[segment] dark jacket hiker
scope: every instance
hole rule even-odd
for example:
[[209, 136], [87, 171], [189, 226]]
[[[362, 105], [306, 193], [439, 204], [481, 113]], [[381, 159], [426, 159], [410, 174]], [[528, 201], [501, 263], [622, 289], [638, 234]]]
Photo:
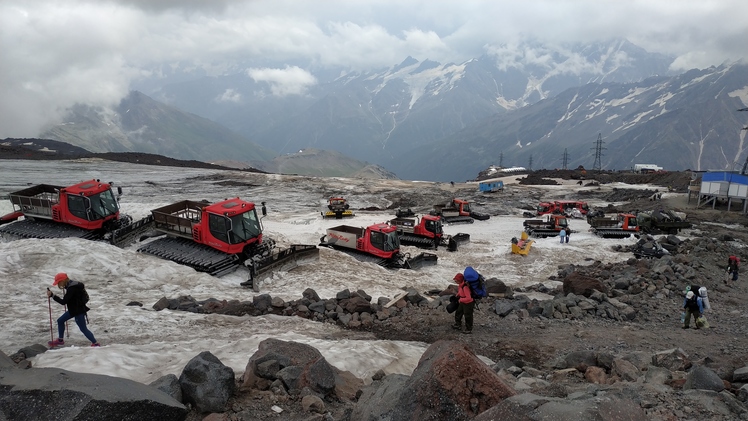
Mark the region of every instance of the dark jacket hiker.
[[698, 318], [702, 316], [703, 312], [703, 303], [701, 297], [697, 296], [693, 291], [688, 291], [684, 300], [683, 307], [685, 311], [685, 316], [683, 329], [689, 328], [691, 316], [693, 315], [695, 320], [697, 330], [699, 326]]
[[57, 320], [59, 336], [57, 340], [49, 341], [48, 344], [51, 348], [64, 344], [65, 322], [73, 318], [81, 331], [92, 344], [95, 348], [99, 346], [93, 334], [86, 326], [86, 313], [90, 310], [86, 305], [89, 299], [83, 283], [71, 280], [68, 277], [66, 273], [58, 273], [55, 277], [53, 285], [65, 291], [62, 298], [58, 297], [48, 289], [46, 294], [59, 304], [67, 306], [67, 311], [60, 316]]

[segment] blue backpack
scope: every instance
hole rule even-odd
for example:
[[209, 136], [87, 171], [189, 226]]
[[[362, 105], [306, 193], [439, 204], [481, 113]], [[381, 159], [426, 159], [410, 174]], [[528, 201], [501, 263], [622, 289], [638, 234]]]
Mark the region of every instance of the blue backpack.
[[483, 276], [478, 273], [475, 269], [468, 265], [463, 273], [465, 280], [468, 284], [470, 288], [472, 299], [477, 300], [488, 296], [488, 294], [486, 286], [486, 282]]

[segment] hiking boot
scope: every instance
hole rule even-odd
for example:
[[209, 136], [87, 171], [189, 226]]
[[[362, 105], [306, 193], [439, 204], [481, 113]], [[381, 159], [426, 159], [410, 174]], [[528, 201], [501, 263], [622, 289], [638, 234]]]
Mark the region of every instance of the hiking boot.
[[53, 348], [55, 347], [64, 345], [64, 340], [60, 338], [57, 339], [53, 341], [48, 341], [48, 344], [49, 348]]
[[689, 326], [683, 326], [682, 329], [689, 329]]
[[92, 344], [91, 343], [91, 347], [100, 347], [101, 345], [97, 342]]
[[472, 334], [472, 330], [466, 330], [461, 333], [465, 334]]
[[462, 325], [460, 324], [454, 324], [453, 323], [452, 328], [456, 330], [460, 330], [462, 329]]

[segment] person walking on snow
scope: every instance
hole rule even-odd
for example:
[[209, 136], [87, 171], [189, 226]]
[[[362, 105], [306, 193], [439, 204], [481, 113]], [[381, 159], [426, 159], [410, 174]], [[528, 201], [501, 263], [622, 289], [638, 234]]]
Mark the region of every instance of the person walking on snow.
[[571, 229], [570, 229], [566, 231], [565, 241], [563, 242], [568, 243], [569, 243], [571, 231]]
[[566, 230], [563, 227], [559, 234], [560, 236], [560, 243], [565, 243], [565, 241], [567, 234]]
[[701, 297], [695, 295], [694, 292], [689, 290], [686, 295], [684, 301], [683, 307], [685, 311], [685, 317], [684, 322], [683, 329], [688, 329], [690, 324], [690, 319], [693, 314], [696, 326], [696, 330], [700, 328], [698, 319], [702, 316], [703, 312], [703, 302]]
[[453, 279], [457, 282], [458, 288], [458, 292], [456, 296], [458, 300], [458, 306], [455, 315], [455, 323], [452, 327], [457, 330], [462, 330], [462, 317], [465, 316], [465, 329], [463, 333], [468, 334], [472, 334], [473, 322], [473, 312], [475, 304], [470, 291], [470, 287], [466, 281], [462, 273], [457, 273]]
[[70, 279], [66, 273], [58, 273], [54, 279], [53, 285], [65, 291], [62, 298], [58, 297], [51, 291], [47, 288], [47, 296], [62, 305], [67, 305], [67, 311], [62, 314], [57, 320], [59, 336], [57, 340], [47, 342], [49, 347], [53, 348], [64, 344], [65, 323], [73, 317], [80, 330], [91, 343], [93, 348], [100, 346], [96, 340], [94, 334], [86, 327], [86, 314], [90, 309], [86, 306], [87, 298], [87, 293], [84, 288], [84, 284]]

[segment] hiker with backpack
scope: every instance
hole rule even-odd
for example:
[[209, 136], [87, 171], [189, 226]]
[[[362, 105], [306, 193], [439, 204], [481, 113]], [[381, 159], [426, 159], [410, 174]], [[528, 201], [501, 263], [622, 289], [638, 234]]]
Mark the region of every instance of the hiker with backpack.
[[[739, 265], [740, 260], [737, 256], [729, 256], [728, 261], [727, 272], [728, 280], [731, 274], [733, 282], [738, 280]], [[727, 283], [727, 278], [724, 282]]]
[[50, 349], [64, 344], [64, 339], [65, 325], [67, 321], [74, 318], [80, 330], [91, 343], [91, 347], [100, 347], [93, 334], [86, 326], [87, 313], [90, 309], [86, 305], [89, 299], [84, 284], [70, 279], [66, 273], [58, 273], [55, 277], [52, 285], [64, 290], [64, 294], [61, 299], [47, 287], [47, 296], [50, 297], [59, 304], [67, 306], [67, 311], [62, 314], [57, 320], [59, 336], [57, 340], [53, 340], [48, 342]]
[[473, 322], [473, 314], [475, 302], [472, 297], [469, 286], [465, 280], [463, 273], [457, 273], [453, 279], [458, 284], [458, 291], [456, 295], [458, 304], [455, 314], [455, 321], [453, 328], [457, 330], [462, 330], [462, 319], [464, 314], [465, 320], [465, 329], [463, 333], [468, 334], [472, 334]]
[[693, 290], [689, 290], [686, 294], [684, 301], [683, 308], [685, 311], [683, 329], [689, 329], [690, 321], [692, 314], [694, 318], [696, 326], [695, 329], [700, 329], [700, 318], [702, 318], [704, 309], [703, 306], [703, 301], [701, 297], [695, 294]]
[[461, 320], [464, 313], [466, 325], [463, 333], [468, 334], [472, 333], [474, 309], [478, 307], [478, 302], [480, 299], [488, 296], [485, 279], [472, 266], [467, 266], [463, 273], [458, 273], [454, 278], [458, 285], [458, 306], [455, 315], [455, 320], [454, 329], [462, 330]]

